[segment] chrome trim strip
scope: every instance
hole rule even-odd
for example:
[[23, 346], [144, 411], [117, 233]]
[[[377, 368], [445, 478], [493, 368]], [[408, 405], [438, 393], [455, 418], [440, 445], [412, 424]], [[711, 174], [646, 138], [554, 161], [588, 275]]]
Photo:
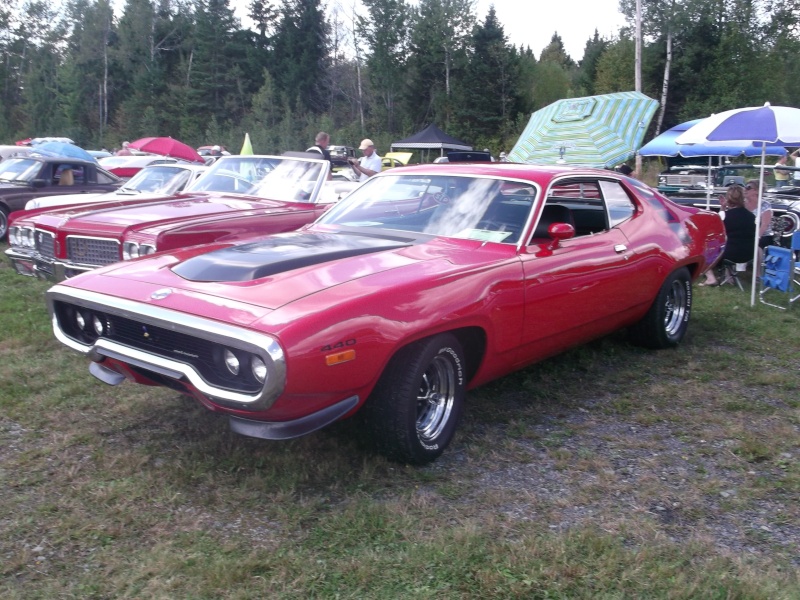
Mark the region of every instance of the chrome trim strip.
[[[177, 379], [185, 378], [199, 391], [217, 402], [251, 410], [264, 410], [270, 407], [284, 389], [286, 376], [286, 366], [284, 353], [278, 341], [271, 336], [209, 319], [172, 310], [93, 292], [56, 284], [46, 292], [46, 299], [55, 337], [63, 344], [97, 362], [106, 356]], [[270, 375], [264, 387], [256, 394], [246, 394], [214, 386], [206, 382], [191, 365], [159, 356], [106, 339], [101, 338], [92, 345], [83, 344], [66, 336], [59, 326], [53, 303], [60, 300], [89, 309], [97, 310], [178, 332], [208, 341], [240, 349], [260, 356], [270, 367]]]

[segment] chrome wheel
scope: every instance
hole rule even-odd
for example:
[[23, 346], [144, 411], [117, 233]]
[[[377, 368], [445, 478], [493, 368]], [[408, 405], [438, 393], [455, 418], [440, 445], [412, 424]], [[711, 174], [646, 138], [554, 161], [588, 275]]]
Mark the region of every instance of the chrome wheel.
[[666, 335], [671, 337], [676, 335], [683, 326], [689, 304], [685, 283], [680, 280], [674, 280], [666, 296], [664, 320], [664, 327]]
[[463, 350], [457, 337], [449, 333], [443, 333], [410, 344], [400, 349], [390, 361], [375, 389], [361, 410], [375, 447], [389, 458], [409, 464], [426, 464], [438, 457], [452, 440], [464, 406], [467, 382], [465, 368], [466, 362]]
[[416, 427], [420, 440], [424, 443], [429, 444], [438, 438], [448, 423], [455, 399], [456, 388], [455, 379], [456, 381], [455, 367], [450, 357], [446, 355], [440, 355], [435, 357], [423, 375], [417, 398], [417, 412]]

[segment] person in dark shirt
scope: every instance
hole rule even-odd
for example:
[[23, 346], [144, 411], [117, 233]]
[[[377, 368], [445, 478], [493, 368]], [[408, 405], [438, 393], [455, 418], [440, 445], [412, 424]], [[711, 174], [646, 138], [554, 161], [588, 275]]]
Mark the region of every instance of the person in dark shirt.
[[315, 138], [315, 144], [307, 149], [306, 152], [322, 154], [325, 159], [329, 161], [328, 179], [332, 179], [332, 167], [330, 151], [327, 149], [330, 141], [330, 136], [325, 132], [319, 132]]
[[[755, 215], [745, 207], [745, 197], [743, 187], [738, 185], [730, 185], [724, 199], [724, 204], [727, 208], [720, 214], [724, 219], [724, 225], [727, 239], [725, 250], [718, 264], [726, 260], [736, 263], [746, 263], [752, 259], [755, 239]], [[706, 281], [700, 285], [715, 286], [720, 284], [712, 268], [706, 272]]]

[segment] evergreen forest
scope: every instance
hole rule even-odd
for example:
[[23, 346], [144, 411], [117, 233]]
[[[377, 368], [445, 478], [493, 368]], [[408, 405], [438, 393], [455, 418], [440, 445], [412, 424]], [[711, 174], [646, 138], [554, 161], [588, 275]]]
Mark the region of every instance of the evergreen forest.
[[[0, 6], [0, 143], [33, 136], [68, 136], [85, 148], [115, 148], [122, 141], [148, 136], [172, 136], [193, 145], [216, 142], [237, 151], [247, 131], [258, 154], [305, 149], [320, 129], [330, 132], [334, 144], [356, 145], [363, 136], [373, 138], [382, 154], [391, 143], [433, 122], [449, 134], [495, 153], [511, 149], [532, 113], [558, 99], [634, 89], [634, 0], [621, 0], [619, 8], [629, 23], [609, 40], [596, 34], [586, 41], [582, 56], [569, 56], [557, 31], [543, 50], [511, 45], [493, 8], [477, 15], [473, 0], [375, 0], [345, 8], [315, 0], [245, 0], [247, 19], [238, 19], [230, 0], [14, 0]], [[800, 106], [800, 0], [642, 0], [642, 91], [662, 103], [646, 139], [676, 123], [732, 108], [764, 104]]]

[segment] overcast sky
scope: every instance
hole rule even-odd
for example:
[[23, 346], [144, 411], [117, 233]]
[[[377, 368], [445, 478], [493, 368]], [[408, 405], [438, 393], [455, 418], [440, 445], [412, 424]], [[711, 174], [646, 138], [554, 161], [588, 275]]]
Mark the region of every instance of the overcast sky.
[[609, 38], [615, 35], [620, 27], [625, 24], [623, 16], [618, 10], [619, 0], [477, 0], [477, 15], [480, 22], [484, 21], [490, 5], [494, 4], [498, 20], [502, 25], [510, 43], [518, 46], [522, 44], [530, 47], [538, 59], [542, 50], [549, 42], [555, 32], [559, 34], [570, 57], [577, 61], [582, 58], [586, 42], [591, 38], [596, 28], [601, 37]]
[[[560, 35], [567, 52], [573, 60], [581, 60], [586, 43], [597, 29], [601, 37], [611, 38], [625, 22], [618, 10], [619, 0], [476, 0], [476, 12], [479, 22], [484, 22], [490, 5], [494, 4], [497, 16], [504, 29], [509, 42], [516, 46], [530, 47], [537, 59], [556, 31]], [[246, 28], [249, 24], [245, 17], [250, 0], [232, 0], [231, 4]], [[354, 0], [327, 0], [327, 7], [339, 6], [345, 15], [351, 12]]]

